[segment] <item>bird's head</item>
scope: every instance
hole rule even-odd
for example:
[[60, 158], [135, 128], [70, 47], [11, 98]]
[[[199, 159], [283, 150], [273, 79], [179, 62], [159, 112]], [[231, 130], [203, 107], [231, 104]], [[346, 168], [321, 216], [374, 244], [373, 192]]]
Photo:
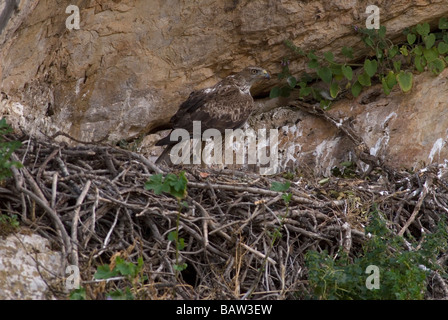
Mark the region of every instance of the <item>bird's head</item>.
[[240, 72], [241, 76], [242, 74], [246, 80], [252, 84], [257, 81], [265, 79], [270, 79], [270, 75], [269, 74], [265, 69], [259, 67], [251, 66], [244, 69]]
[[253, 84], [261, 80], [266, 79], [270, 79], [270, 75], [265, 69], [258, 67], [247, 67], [238, 73], [234, 75], [228, 77], [228, 79], [232, 81], [232, 83], [236, 85], [244, 92], [248, 93]]

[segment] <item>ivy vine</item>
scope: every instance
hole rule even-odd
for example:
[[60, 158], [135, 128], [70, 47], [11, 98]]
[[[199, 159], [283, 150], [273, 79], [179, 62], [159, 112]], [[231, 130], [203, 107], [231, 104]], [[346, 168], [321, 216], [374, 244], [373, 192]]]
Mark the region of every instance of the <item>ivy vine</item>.
[[[299, 77], [292, 75], [289, 66], [290, 58], [283, 58], [282, 63], [282, 71], [278, 74], [279, 79], [287, 80], [284, 85], [273, 87], [270, 92], [270, 98], [283, 97], [288, 97], [292, 90], [299, 90], [300, 98], [313, 98], [320, 102], [322, 108], [327, 109], [331, 104], [331, 100], [336, 99], [342, 91], [350, 91], [353, 97], [359, 96], [363, 89], [377, 83], [381, 83], [384, 94], [389, 95], [397, 84], [403, 93], [411, 90], [413, 86], [413, 74], [429, 71], [436, 75], [440, 74], [448, 64], [448, 18], [440, 18], [437, 30], [432, 32], [429, 23], [419, 24], [411, 28], [407, 28], [403, 32], [406, 37], [406, 41], [395, 45], [386, 35], [386, 27], [382, 26], [378, 29], [363, 29], [355, 27], [355, 31], [361, 36], [363, 42], [370, 50], [369, 54], [362, 63], [354, 63], [353, 48], [345, 46], [341, 49], [340, 58], [336, 60], [335, 53], [329, 51], [319, 55], [313, 50], [306, 52], [289, 41], [285, 41], [285, 45], [295, 54], [307, 59], [307, 66], [312, 72], [303, 74]], [[323, 81], [328, 87], [328, 91], [318, 90], [310, 85], [316, 81]]]

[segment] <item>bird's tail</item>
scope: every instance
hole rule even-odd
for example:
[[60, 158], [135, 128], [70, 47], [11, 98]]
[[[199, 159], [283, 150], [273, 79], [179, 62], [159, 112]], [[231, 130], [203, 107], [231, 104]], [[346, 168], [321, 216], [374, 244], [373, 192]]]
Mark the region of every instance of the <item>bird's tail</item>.
[[155, 164], [160, 165], [160, 164], [168, 166], [170, 166], [174, 163], [172, 163], [170, 155], [173, 145], [168, 145], [163, 151], [156, 161]]
[[159, 146], [160, 146], [172, 144], [172, 143], [170, 139], [170, 135], [169, 135], [165, 137], [160, 140], [154, 145]]

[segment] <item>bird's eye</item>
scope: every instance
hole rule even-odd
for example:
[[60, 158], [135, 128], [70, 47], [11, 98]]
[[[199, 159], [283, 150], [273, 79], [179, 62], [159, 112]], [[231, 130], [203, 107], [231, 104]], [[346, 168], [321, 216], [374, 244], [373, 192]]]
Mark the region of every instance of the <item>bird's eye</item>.
[[256, 69], [252, 69], [251, 72], [253, 75], [254, 75], [258, 73], [258, 70]]

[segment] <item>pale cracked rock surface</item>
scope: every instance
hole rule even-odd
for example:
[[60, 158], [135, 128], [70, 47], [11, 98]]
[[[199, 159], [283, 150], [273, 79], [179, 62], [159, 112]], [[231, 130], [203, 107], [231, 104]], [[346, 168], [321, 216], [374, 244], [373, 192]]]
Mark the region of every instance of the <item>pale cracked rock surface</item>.
[[[370, 149], [370, 154], [380, 157], [387, 165], [399, 169], [419, 169], [431, 163], [446, 163], [448, 158], [448, 68], [436, 77], [428, 72], [414, 76], [414, 88], [404, 95], [398, 87], [387, 97], [383, 94], [381, 85], [371, 87], [355, 99], [345, 99], [336, 102], [328, 113], [340, 119], [349, 121]], [[281, 163], [283, 167], [294, 167], [307, 168], [328, 176], [332, 168], [344, 161], [353, 161], [353, 146], [348, 138], [339, 133], [337, 128], [319, 118], [288, 108], [280, 108], [255, 117], [250, 122], [255, 129], [265, 125], [280, 129], [280, 139]]]
[[61, 253], [52, 251], [48, 240], [36, 234], [28, 234], [14, 233], [5, 238], [0, 238], [0, 300], [33, 300], [54, 299], [51, 293], [48, 289], [47, 283], [60, 276], [62, 263]]

